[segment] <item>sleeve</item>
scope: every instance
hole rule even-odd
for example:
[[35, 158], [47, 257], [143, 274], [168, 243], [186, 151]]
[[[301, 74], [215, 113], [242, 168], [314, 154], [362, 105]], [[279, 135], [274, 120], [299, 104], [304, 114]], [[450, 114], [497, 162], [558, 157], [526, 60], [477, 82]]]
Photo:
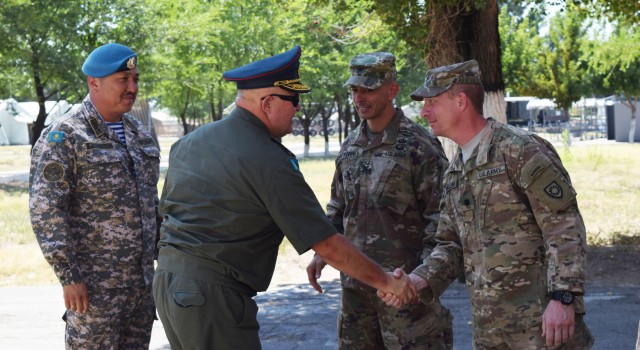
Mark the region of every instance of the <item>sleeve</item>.
[[538, 141], [526, 146], [523, 152], [521, 171], [519, 175], [521, 188], [528, 201], [536, 221], [542, 232], [546, 250], [546, 257], [548, 264], [547, 279], [549, 292], [556, 290], [565, 290], [580, 294], [584, 294], [584, 288], [586, 261], [586, 231], [583, 220], [579, 211], [575, 191], [571, 184], [569, 176], [552, 146], [547, 144], [543, 141]]
[[336, 169], [334, 175], [331, 185], [331, 197], [329, 202], [327, 205], [327, 215], [329, 219], [338, 233], [344, 233], [344, 220], [343, 222], [345, 207], [344, 186], [341, 167], [339, 162], [340, 156], [336, 160], [335, 165]]
[[327, 218], [313, 191], [306, 182], [297, 165], [292, 166], [293, 162], [287, 161], [280, 165], [271, 177], [271, 182], [262, 200], [266, 203], [266, 208], [278, 227], [291, 243], [299, 254], [306, 252], [315, 244], [334, 235], [336, 231]]
[[82, 278], [75, 262], [74, 246], [70, 230], [69, 219], [69, 210], [70, 192], [73, 187], [74, 149], [69, 137], [64, 131], [50, 131], [46, 128], [34, 147], [32, 154], [30, 171], [29, 202], [30, 216], [32, 227], [45, 259], [52, 267], [62, 286], [80, 282]]
[[413, 273], [419, 276], [427, 281], [428, 287], [419, 292], [419, 298], [425, 303], [431, 303], [433, 299], [441, 296], [447, 288], [457, 277], [463, 270], [463, 251], [458, 233], [455, 226], [453, 208], [444, 197], [441, 203], [440, 219], [438, 225], [438, 229], [435, 237], [437, 245], [426, 259], [423, 260], [423, 264], [414, 269]]
[[425, 224], [422, 244], [423, 248], [421, 259], [428, 257], [437, 243], [435, 238], [440, 218], [440, 210], [439, 206], [442, 195], [442, 183], [443, 177], [448, 165], [446, 158], [438, 152], [432, 151], [427, 153], [417, 169], [413, 175], [413, 181], [417, 198], [423, 221]]

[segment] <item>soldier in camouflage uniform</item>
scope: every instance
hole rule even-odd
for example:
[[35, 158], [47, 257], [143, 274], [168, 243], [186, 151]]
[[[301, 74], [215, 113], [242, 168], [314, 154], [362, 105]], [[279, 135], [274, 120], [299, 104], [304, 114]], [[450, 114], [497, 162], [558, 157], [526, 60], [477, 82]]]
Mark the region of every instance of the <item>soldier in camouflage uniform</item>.
[[482, 116], [484, 94], [477, 61], [467, 62], [436, 68], [427, 72], [425, 83], [411, 94], [412, 99], [426, 101], [421, 115], [428, 120], [436, 135], [450, 138], [461, 147], [444, 176], [444, 197], [437, 236], [439, 243], [425, 263], [412, 273], [412, 280], [420, 280], [421, 300], [426, 301], [442, 294], [463, 266], [472, 306], [473, 349], [589, 349], [594, 341], [583, 320], [585, 310], [583, 302], [586, 258], [586, 232], [569, 176], [553, 146], [536, 135]]
[[30, 212], [33, 229], [45, 258], [52, 267], [63, 288], [66, 326], [66, 349], [148, 349], [155, 311], [151, 290], [157, 230], [160, 218], [157, 212], [157, 183], [159, 175], [159, 150], [150, 134], [140, 122], [126, 113], [131, 109], [138, 91], [138, 73], [135, 53], [125, 46], [113, 43], [99, 47], [88, 56], [82, 70], [88, 77], [89, 95], [80, 106], [46, 128], [33, 148], [30, 175]]
[[[356, 55], [350, 62], [351, 76], [345, 85], [350, 86], [355, 107], [363, 122], [345, 140], [336, 161], [336, 170], [331, 189], [331, 199], [328, 205], [328, 215], [339, 232], [343, 232], [362, 252], [388, 270], [399, 267], [409, 272], [418, 266], [436, 245], [434, 238], [439, 218], [439, 206], [442, 177], [447, 166], [447, 161], [439, 141], [423, 128], [405, 116], [401, 109], [394, 109], [393, 101], [399, 89], [396, 79], [395, 57], [386, 51]], [[398, 310], [383, 303], [376, 295], [376, 290], [342, 273], [342, 302], [338, 325], [340, 349], [450, 349], [452, 345], [451, 316], [435, 297], [430, 303], [409, 304]], [[308, 267], [310, 281], [318, 291], [322, 291], [317, 281], [324, 264], [317, 255]]]

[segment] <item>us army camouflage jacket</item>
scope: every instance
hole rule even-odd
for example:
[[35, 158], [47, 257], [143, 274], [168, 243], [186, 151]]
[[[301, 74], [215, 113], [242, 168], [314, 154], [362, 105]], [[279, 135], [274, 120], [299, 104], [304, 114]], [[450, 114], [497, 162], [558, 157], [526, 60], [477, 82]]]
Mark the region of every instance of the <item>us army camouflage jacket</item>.
[[33, 149], [30, 173], [30, 196], [29, 201], [32, 226], [45, 258], [53, 268], [62, 285], [83, 282], [94, 288], [118, 288], [151, 284], [153, 276], [153, 264], [159, 217], [157, 213], [157, 183], [159, 175], [159, 150], [149, 133], [135, 118], [125, 114], [123, 120], [126, 138], [126, 145], [121, 142], [116, 135], [104, 122], [87, 97], [80, 108], [71, 112], [45, 129]]
[[[442, 210], [437, 235], [438, 245], [424, 264], [414, 272], [427, 280], [429, 285], [422, 297], [439, 296], [457, 275], [464, 261], [464, 270], [472, 306], [472, 326], [475, 332], [515, 332], [541, 324], [542, 315], [549, 301], [548, 293], [555, 290], [567, 290], [580, 294], [584, 293], [586, 254], [586, 232], [569, 176], [553, 147], [549, 143], [535, 135], [501, 123], [489, 118], [489, 128], [468, 161], [463, 165], [460, 151], [445, 174]], [[584, 313], [583, 299], [579, 297], [575, 304], [576, 313]]]
[[[439, 203], [441, 195], [441, 181], [447, 166], [447, 161], [439, 141], [420, 126], [404, 116], [401, 110], [396, 110], [393, 119], [384, 131], [369, 144], [364, 126], [365, 121], [345, 139], [335, 163], [336, 169], [331, 189], [331, 199], [328, 205], [328, 215], [338, 230], [343, 233], [365, 254], [389, 271], [399, 267], [409, 272], [419, 265], [436, 244], [434, 238], [439, 218]], [[343, 274], [343, 287], [371, 289], [357, 280]]]

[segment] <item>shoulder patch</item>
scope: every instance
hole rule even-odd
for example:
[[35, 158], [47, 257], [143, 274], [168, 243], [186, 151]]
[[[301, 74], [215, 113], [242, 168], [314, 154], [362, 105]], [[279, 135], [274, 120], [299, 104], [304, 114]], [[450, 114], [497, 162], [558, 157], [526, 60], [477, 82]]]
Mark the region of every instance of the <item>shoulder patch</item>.
[[527, 188], [543, 171], [545, 169], [551, 165], [551, 161], [544, 155], [538, 152], [522, 169], [521, 174], [521, 184], [523, 188]]
[[47, 140], [50, 142], [54, 142], [59, 143], [63, 141], [64, 137], [64, 132], [60, 131], [52, 131], [48, 133]]
[[556, 212], [564, 207], [576, 197], [576, 193], [569, 182], [552, 166], [548, 166], [541, 171], [539, 176], [531, 183], [527, 191], [531, 192], [540, 203], [548, 207], [552, 212]]
[[544, 188], [545, 193], [554, 198], [561, 199], [563, 196], [563, 192], [562, 188], [556, 181], [552, 181], [549, 185]]
[[56, 182], [61, 180], [64, 176], [64, 169], [61, 163], [53, 162], [48, 164], [43, 168], [42, 175], [44, 179], [50, 182]]

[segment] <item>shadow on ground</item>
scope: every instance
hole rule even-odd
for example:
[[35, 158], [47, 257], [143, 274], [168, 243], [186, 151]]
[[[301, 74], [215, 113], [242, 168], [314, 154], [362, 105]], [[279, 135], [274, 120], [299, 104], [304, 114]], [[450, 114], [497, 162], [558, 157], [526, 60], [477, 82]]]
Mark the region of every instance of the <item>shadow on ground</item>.
[[337, 349], [336, 324], [340, 301], [340, 283], [338, 279], [322, 283], [324, 293], [320, 294], [307, 284], [283, 284], [274, 289], [270, 289], [268, 293], [260, 293], [255, 299], [259, 307], [258, 319], [261, 325], [260, 334], [263, 350], [310, 349], [308, 350]]

